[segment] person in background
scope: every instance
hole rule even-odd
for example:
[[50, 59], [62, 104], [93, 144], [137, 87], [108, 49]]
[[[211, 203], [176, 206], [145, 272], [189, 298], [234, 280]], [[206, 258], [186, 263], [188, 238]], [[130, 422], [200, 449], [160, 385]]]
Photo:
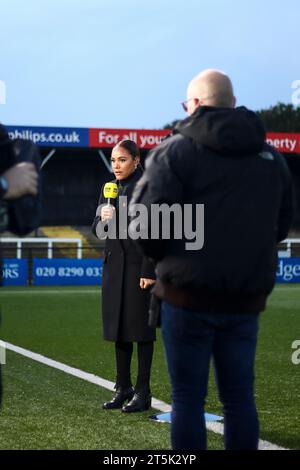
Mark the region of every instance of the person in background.
[[[33, 164], [25, 162], [13, 166], [7, 170], [0, 174], [0, 232], [5, 229], [6, 223], [5, 217], [7, 212], [3, 210], [3, 203], [13, 200], [18, 199], [23, 196], [30, 194], [35, 196], [38, 191], [38, 174]], [[1, 161], [1, 147], [7, 144], [8, 138], [7, 132], [4, 126], [0, 125], [0, 163]], [[3, 273], [1, 246], [0, 245], [0, 287], [2, 284], [2, 271]], [[2, 400], [2, 387], [1, 368], [0, 371], [0, 405]], [[0, 322], [1, 324], [1, 317]]]
[[157, 278], [153, 291], [162, 300], [161, 317], [162, 332], [172, 389], [172, 413], [171, 438], [173, 450], [206, 449], [206, 431], [204, 413], [210, 362], [213, 357], [220, 400], [223, 404], [225, 448], [229, 450], [257, 449], [259, 438], [259, 424], [254, 396], [254, 366], [260, 313], [265, 309], [267, 299], [275, 284], [277, 254], [276, 245], [287, 236], [292, 221], [294, 206], [291, 176], [284, 158], [273, 148], [265, 143], [265, 133], [260, 117], [244, 107], [236, 107], [232, 83], [228, 76], [221, 71], [209, 69], [202, 72], [191, 81], [187, 90], [187, 98], [183, 105], [189, 116], [176, 125], [177, 133], [155, 148], [147, 158], [146, 170], [133, 195], [129, 213], [134, 213], [134, 203], [144, 204], [149, 208], [153, 204], [178, 204], [184, 209], [186, 202], [196, 211], [198, 205], [204, 205], [204, 225], [195, 231], [204, 230], [204, 242], [195, 249], [186, 248], [187, 238], [165, 240], [137, 239], [146, 255], [155, 260]]
[[[147, 410], [151, 405], [150, 376], [155, 336], [155, 328], [148, 326], [148, 317], [150, 298], [150, 286], [155, 283], [154, 265], [138, 251], [137, 247], [131, 239], [121, 239], [118, 235], [116, 239], [107, 237], [103, 267], [102, 296], [102, 308], [104, 339], [115, 343], [116, 368], [116, 392], [111, 400], [103, 404], [103, 409], [115, 409], [122, 408], [123, 412], [137, 412]], [[114, 206], [103, 205], [100, 214], [95, 217], [92, 228], [94, 235], [98, 233], [97, 227], [100, 221], [110, 221], [119, 210], [119, 196], [126, 196], [128, 205], [136, 183], [140, 178], [143, 172], [140, 162], [139, 150], [134, 141], [124, 139], [113, 148], [111, 158], [112, 168], [116, 178], [114, 182], [118, 185], [118, 197]], [[138, 368], [137, 380], [134, 388], [132, 387], [131, 372], [131, 362], [134, 342], [137, 342]], [[102, 188], [99, 201], [99, 206], [106, 203]]]

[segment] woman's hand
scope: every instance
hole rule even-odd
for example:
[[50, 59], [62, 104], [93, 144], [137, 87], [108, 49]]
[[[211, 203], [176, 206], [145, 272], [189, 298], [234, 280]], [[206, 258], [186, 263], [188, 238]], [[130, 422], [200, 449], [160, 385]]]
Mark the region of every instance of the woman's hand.
[[104, 222], [113, 218], [115, 210], [114, 206], [110, 205], [106, 205], [101, 208], [101, 218]]
[[144, 278], [140, 278], [140, 288], [142, 289], [146, 289], [155, 283], [155, 280], [151, 279]]

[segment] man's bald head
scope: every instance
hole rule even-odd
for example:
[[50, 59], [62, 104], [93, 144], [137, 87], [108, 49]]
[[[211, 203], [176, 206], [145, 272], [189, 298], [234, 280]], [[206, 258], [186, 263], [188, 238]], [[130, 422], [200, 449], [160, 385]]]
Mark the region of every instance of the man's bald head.
[[231, 81], [227, 75], [219, 70], [208, 69], [203, 71], [195, 77], [193, 78], [188, 87], [187, 94], [187, 101], [188, 113], [192, 114], [199, 105], [204, 105], [218, 107], [228, 107], [233, 108], [236, 102]]

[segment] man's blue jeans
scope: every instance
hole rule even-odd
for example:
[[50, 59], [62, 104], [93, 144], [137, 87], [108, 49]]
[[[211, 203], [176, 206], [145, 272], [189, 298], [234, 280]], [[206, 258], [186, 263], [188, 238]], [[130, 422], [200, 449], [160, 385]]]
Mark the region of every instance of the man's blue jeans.
[[226, 450], [257, 449], [259, 436], [259, 426], [254, 397], [254, 366], [258, 327], [258, 314], [214, 313], [204, 313], [181, 309], [167, 303], [162, 302], [162, 332], [172, 389], [172, 412], [171, 439], [173, 449], [206, 449], [206, 431], [204, 415], [204, 409], [208, 380], [210, 359], [213, 358], [216, 378], [220, 399], [223, 405], [224, 421], [224, 434], [225, 446]]

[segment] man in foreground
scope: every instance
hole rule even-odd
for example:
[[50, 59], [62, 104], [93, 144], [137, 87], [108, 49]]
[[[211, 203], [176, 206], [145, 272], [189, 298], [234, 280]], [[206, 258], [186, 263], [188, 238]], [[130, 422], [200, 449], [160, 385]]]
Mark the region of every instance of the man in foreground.
[[259, 315], [265, 308], [267, 298], [274, 286], [276, 269], [276, 244], [287, 236], [292, 221], [293, 205], [291, 177], [284, 158], [265, 142], [265, 132], [259, 116], [243, 107], [236, 108], [232, 84], [228, 76], [218, 70], [206, 70], [194, 78], [188, 86], [187, 99], [184, 104], [189, 116], [177, 124], [176, 133], [151, 152], [144, 176], [137, 185], [132, 203], [143, 203], [149, 207], [154, 204], [191, 204], [195, 213], [197, 205], [204, 204], [204, 227], [195, 227], [196, 231], [204, 228], [204, 246], [197, 249], [187, 249], [186, 239], [156, 240], [138, 240], [144, 252], [156, 261], [157, 282], [153, 292], [162, 300], [161, 315], [162, 331], [172, 388], [173, 401], [171, 435], [173, 449], [206, 449], [206, 432], [204, 414], [210, 359], [213, 358], [220, 400], [223, 404], [225, 449], [258, 449], [259, 426], [254, 396], [254, 367]]

